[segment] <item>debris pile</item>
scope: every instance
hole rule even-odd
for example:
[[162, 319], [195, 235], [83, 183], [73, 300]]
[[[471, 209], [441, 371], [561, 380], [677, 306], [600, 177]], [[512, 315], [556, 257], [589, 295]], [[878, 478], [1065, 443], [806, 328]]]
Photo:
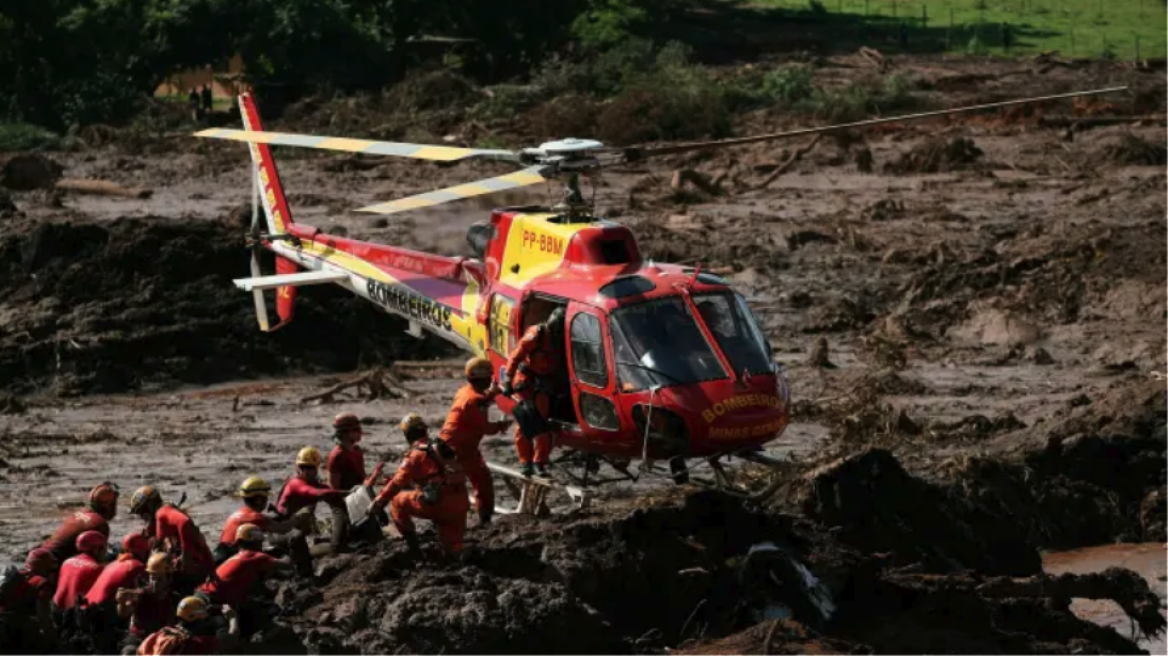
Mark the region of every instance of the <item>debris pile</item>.
[[1121, 166], [1157, 166], [1162, 167], [1168, 164], [1168, 147], [1161, 143], [1155, 144], [1130, 133], [1125, 132], [1120, 137], [1117, 142], [1106, 146], [1102, 149], [1103, 155], [1106, 160]]
[[985, 154], [972, 140], [964, 136], [950, 140], [940, 139], [932, 139], [916, 146], [893, 162], [889, 162], [884, 165], [884, 172], [894, 174], [925, 173], [940, 173], [968, 169]]
[[[1068, 609], [1070, 596], [1115, 598], [1149, 634], [1163, 629], [1156, 596], [1140, 578], [1120, 569], [1088, 577], [1039, 577], [1037, 552], [1023, 545], [1005, 545], [984, 554], [963, 536], [946, 523], [948, 509], [939, 495], [919, 495], [924, 484], [906, 475], [886, 456], [870, 455], [855, 461], [867, 468], [837, 467], [834, 481], [855, 492], [872, 481], [872, 468], [891, 467], [885, 480], [897, 494], [914, 493], [913, 503], [926, 517], [900, 529], [902, 536], [940, 520], [942, 528], [928, 533], [939, 547], [929, 552], [930, 540], [891, 540], [861, 552], [818, 524], [786, 515], [747, 510], [734, 500], [703, 492], [676, 499], [659, 496], [634, 502], [541, 521], [510, 515], [478, 533], [470, 554], [454, 564], [411, 563], [402, 544], [389, 542], [325, 560], [320, 567], [321, 589], [282, 584], [277, 597], [288, 610], [285, 621], [310, 653], [505, 653], [721, 653], [867, 653], [876, 652], [1017, 653], [1077, 649], [1134, 654], [1136, 645], [1115, 632], [1075, 618]], [[895, 509], [881, 514], [883, 531], [894, 530]], [[906, 501], [900, 504], [900, 521], [912, 521]]]

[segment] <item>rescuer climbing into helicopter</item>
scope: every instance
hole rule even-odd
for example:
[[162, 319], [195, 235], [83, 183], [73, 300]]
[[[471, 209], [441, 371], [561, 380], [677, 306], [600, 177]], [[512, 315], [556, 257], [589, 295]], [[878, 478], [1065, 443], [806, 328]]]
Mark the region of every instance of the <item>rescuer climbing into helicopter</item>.
[[469, 360], [464, 368], [467, 382], [457, 393], [438, 437], [453, 447], [474, 491], [477, 511], [481, 525], [490, 523], [495, 506], [493, 480], [480, 449], [480, 443], [485, 435], [502, 433], [512, 423], [506, 419], [495, 422], [489, 421], [488, 410], [500, 390], [493, 385], [493, 367], [486, 358], [476, 357]]
[[552, 448], [550, 428], [548, 421], [552, 406], [553, 376], [560, 368], [564, 352], [564, 308], [554, 308], [543, 323], [532, 326], [527, 330], [510, 355], [505, 368], [506, 379], [502, 386], [502, 393], [518, 400], [512, 412], [517, 424], [515, 443], [523, 474], [529, 477], [537, 473], [541, 476], [548, 476], [547, 465]]
[[448, 555], [456, 555], [462, 551], [469, 501], [466, 485], [466, 474], [453, 448], [445, 440], [429, 438], [426, 423], [419, 414], [411, 413], [401, 420], [400, 428], [410, 448], [397, 472], [372, 503], [369, 511], [371, 515], [389, 506], [393, 523], [415, 557], [421, 555], [413, 517], [428, 519], [434, 523], [443, 552]]

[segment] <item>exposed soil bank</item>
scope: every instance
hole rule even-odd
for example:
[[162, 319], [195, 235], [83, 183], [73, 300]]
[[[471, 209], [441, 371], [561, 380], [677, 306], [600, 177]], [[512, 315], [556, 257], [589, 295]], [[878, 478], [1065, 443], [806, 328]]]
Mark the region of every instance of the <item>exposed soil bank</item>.
[[236, 289], [230, 280], [249, 275], [241, 231], [225, 222], [201, 220], [172, 221], [150, 218], [120, 220], [105, 224], [82, 222], [46, 222], [5, 236], [0, 244], [0, 309], [5, 327], [0, 336], [0, 389], [18, 393], [45, 392], [61, 395], [120, 392], [174, 383], [203, 384], [267, 374], [320, 370], [346, 370], [383, 363], [409, 353], [411, 357], [442, 351], [431, 341], [418, 342], [404, 334], [404, 323], [374, 310], [372, 306], [338, 289], [317, 287], [304, 290], [297, 305], [297, 321], [273, 334], [262, 333], [257, 329], [252, 298]]

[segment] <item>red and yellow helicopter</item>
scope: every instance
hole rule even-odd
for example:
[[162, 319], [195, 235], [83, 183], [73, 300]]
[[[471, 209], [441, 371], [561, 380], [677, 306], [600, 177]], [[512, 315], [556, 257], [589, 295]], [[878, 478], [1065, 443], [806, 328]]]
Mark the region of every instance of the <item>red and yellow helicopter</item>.
[[[239, 288], [253, 293], [260, 329], [274, 332], [293, 319], [297, 288], [307, 285], [334, 283], [409, 321], [409, 334], [433, 333], [467, 351], [490, 359], [501, 374], [519, 335], [560, 306], [566, 313], [559, 401], [552, 414], [556, 445], [584, 466], [583, 484], [605, 459], [627, 475], [626, 462], [636, 458], [651, 469], [653, 460], [669, 460], [673, 480], [689, 481], [687, 460], [699, 459], [714, 469], [716, 487], [728, 487], [722, 461], [731, 455], [770, 465], [778, 464], [761, 453], [764, 446], [781, 435], [788, 424], [790, 392], [767, 339], [743, 296], [721, 277], [691, 267], [647, 261], [629, 227], [595, 217], [580, 193], [578, 179], [607, 167], [655, 157], [1005, 106], [1118, 91], [1114, 88], [1024, 99], [713, 142], [646, 148], [608, 148], [593, 140], [565, 139], [515, 151], [409, 144], [264, 131], [251, 93], [239, 97], [244, 130], [208, 129], [194, 136], [248, 142], [254, 176], [251, 277], [234, 281]], [[329, 235], [293, 220], [270, 149], [272, 144], [444, 162], [484, 159], [502, 160], [523, 167], [516, 172], [358, 209], [383, 216], [564, 177], [567, 182], [563, 203], [552, 207], [501, 208], [467, 230], [470, 257], [450, 257]], [[261, 275], [258, 249], [274, 252], [276, 275]], [[275, 289], [279, 323], [270, 326], [263, 291]], [[267, 225], [260, 225], [256, 201], [261, 202]], [[514, 401], [501, 397], [499, 406], [510, 412]]]

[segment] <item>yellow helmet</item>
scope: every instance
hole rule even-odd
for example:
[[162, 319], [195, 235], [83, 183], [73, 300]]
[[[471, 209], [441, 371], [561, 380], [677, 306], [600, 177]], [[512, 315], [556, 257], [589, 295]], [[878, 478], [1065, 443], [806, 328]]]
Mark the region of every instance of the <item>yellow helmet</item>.
[[260, 477], [256, 476], [250, 476], [240, 486], [237, 495], [241, 498], [264, 497], [270, 497], [271, 487], [267, 481]]
[[319, 467], [322, 459], [320, 451], [314, 447], [305, 447], [299, 451], [295, 462], [299, 466], [306, 466]]
[[258, 542], [262, 542], [264, 538], [264, 533], [257, 525], [246, 523], [241, 525], [237, 528], [235, 537], [237, 542], [245, 542], [249, 543]]
[[176, 614], [179, 619], [185, 622], [190, 622], [208, 617], [208, 610], [206, 601], [200, 597], [194, 596], [189, 596], [182, 599], [178, 605]]
[[171, 571], [171, 564], [169, 559], [166, 554], [157, 552], [150, 555], [147, 561], [145, 570], [149, 574], [169, 574]]
[[469, 359], [465, 366], [465, 374], [468, 379], [491, 379], [493, 375], [493, 367], [488, 359], [480, 357]]
[[425, 421], [418, 413], [408, 413], [401, 421], [400, 428], [403, 434], [410, 439], [419, 439], [426, 434], [427, 426]]

